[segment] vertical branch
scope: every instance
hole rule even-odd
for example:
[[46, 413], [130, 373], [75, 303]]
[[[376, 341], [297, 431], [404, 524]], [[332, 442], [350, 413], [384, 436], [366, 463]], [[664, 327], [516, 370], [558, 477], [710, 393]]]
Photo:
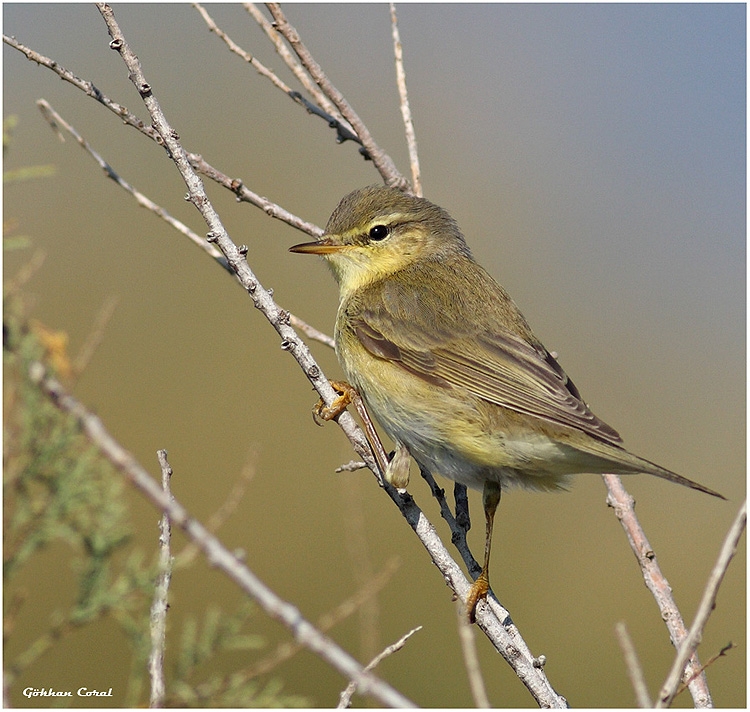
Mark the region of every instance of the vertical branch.
[[395, 4], [390, 2], [390, 10], [397, 83], [400, 99], [401, 110], [408, 148], [412, 177], [412, 188], [415, 195], [421, 197], [423, 196], [421, 181], [421, 174], [418, 155], [416, 137], [411, 113], [406, 84], [406, 78], [403, 61], [403, 51], [398, 28]]
[[[160, 708], [164, 706], [165, 692], [164, 669], [164, 657], [166, 634], [166, 619], [168, 607], [168, 592], [171, 579], [173, 559], [171, 555], [171, 526], [168, 514], [164, 511], [160, 521], [159, 554], [159, 572], [156, 582], [150, 616], [151, 626], [151, 648], [148, 665], [151, 682], [150, 708]], [[157, 454], [162, 473], [162, 487], [165, 496], [172, 500], [170, 481], [172, 470], [167, 460], [167, 451], [159, 450]]]
[[491, 708], [479, 662], [473, 628], [467, 619], [465, 605], [458, 599], [455, 606], [457, 617], [458, 632], [466, 671], [475, 707], [484, 709]]
[[[355, 583], [358, 587], [365, 587], [375, 576], [366, 536], [365, 514], [362, 504], [359, 478], [344, 477], [341, 481], [343, 504], [343, 521], [345, 528], [345, 544]], [[360, 659], [373, 659], [379, 648], [379, 637], [381, 610], [377, 595], [364, 600], [358, 612], [359, 619]]]
[[621, 621], [616, 624], [615, 629], [616, 635], [621, 648], [630, 680], [634, 690], [638, 707], [642, 709], [649, 709], [653, 707], [648, 691], [643, 670], [638, 658], [635, 648], [624, 621]]

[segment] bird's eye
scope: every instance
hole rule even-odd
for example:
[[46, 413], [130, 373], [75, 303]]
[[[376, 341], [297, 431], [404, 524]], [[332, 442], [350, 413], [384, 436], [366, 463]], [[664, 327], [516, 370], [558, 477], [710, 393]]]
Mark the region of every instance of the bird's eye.
[[369, 236], [371, 240], [375, 241], [379, 241], [385, 239], [390, 233], [390, 228], [385, 225], [380, 224], [372, 227], [369, 232]]

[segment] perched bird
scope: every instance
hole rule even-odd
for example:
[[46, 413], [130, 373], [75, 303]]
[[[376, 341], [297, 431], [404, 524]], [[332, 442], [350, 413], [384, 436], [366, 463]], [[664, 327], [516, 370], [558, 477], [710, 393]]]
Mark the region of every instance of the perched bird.
[[564, 489], [570, 476], [578, 473], [649, 474], [722, 498], [719, 493], [624, 450], [618, 432], [594, 415], [555, 358], [535, 336], [510, 296], [474, 259], [457, 224], [445, 210], [423, 198], [414, 197], [393, 188], [373, 186], [354, 191], [343, 198], [331, 216], [321, 240], [293, 246], [291, 252], [321, 255], [331, 268], [341, 293], [335, 328], [336, 353], [348, 379], [399, 449], [385, 473], [388, 481], [399, 488], [408, 484], [408, 452], [421, 467], [483, 492], [486, 532], [484, 564], [466, 602], [472, 621], [477, 604], [489, 591], [489, 564], [493, 521], [503, 488], [517, 486], [539, 490]]

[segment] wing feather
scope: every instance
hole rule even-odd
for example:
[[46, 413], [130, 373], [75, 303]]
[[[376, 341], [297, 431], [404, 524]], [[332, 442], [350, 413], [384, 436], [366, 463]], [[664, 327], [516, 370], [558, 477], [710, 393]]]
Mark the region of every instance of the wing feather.
[[[509, 307], [516, 311], [504, 320], [525, 327], [527, 339], [515, 334], [499, 319], [484, 333], [471, 326], [479, 320], [467, 318], [446, 322], [442, 315], [427, 315], [423, 305], [419, 312], [410, 310], [418, 328], [408, 330], [404, 328], [404, 306], [414, 307], [414, 293], [401, 300], [391, 281], [388, 287], [387, 300], [367, 300], [368, 305], [379, 303], [382, 307], [349, 310], [349, 323], [361, 344], [373, 355], [391, 362], [426, 381], [438, 386], [460, 388], [485, 401], [554, 423], [575, 428], [605, 442], [619, 444], [621, 439], [616, 431], [593, 414], [556, 360], [535, 338], [512, 302]], [[490, 288], [502, 289], [486, 275]], [[450, 312], [454, 318], [457, 312], [454, 307]]]

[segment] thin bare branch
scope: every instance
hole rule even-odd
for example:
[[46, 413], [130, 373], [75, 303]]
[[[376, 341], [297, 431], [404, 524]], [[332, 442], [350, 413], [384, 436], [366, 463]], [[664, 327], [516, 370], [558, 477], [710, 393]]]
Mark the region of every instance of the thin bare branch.
[[103, 340], [106, 329], [113, 315], [118, 302], [117, 297], [109, 297], [104, 303], [97, 314], [94, 325], [74, 361], [73, 366], [73, 372], [77, 376], [83, 372], [93, 356], [96, 350]]
[[[685, 623], [673, 597], [670, 585], [660, 568], [653, 550], [642, 528], [635, 515], [633, 497], [624, 489], [620, 477], [608, 474], [602, 476], [608, 491], [607, 504], [612, 507], [626, 534], [640, 567], [647, 587], [654, 597], [669, 633], [672, 644], [678, 650], [687, 633]], [[689, 689], [696, 707], [701, 708], [713, 706], [710, 692], [705, 675], [699, 674], [690, 682]], [[694, 652], [685, 671], [686, 677], [690, 677], [701, 670], [700, 661]]]
[[[407, 633], [395, 643], [387, 647], [372, 660], [364, 669], [370, 671], [376, 667], [382, 660], [403, 648], [406, 642], [413, 634], [422, 629], [422, 626], [418, 626]], [[351, 704], [351, 699], [357, 688], [357, 681], [351, 681], [345, 690], [341, 694], [339, 703], [337, 709], [348, 709]]]
[[203, 159], [201, 155], [194, 153], [186, 153], [187, 158], [194, 170], [221, 185], [234, 193], [238, 202], [246, 202], [260, 209], [270, 217], [277, 219], [315, 238], [319, 238], [323, 233], [323, 229], [293, 214], [277, 204], [246, 187], [242, 179], [232, 178], [214, 167]]
[[[196, 206], [210, 229], [206, 239], [217, 245], [258, 309], [266, 316], [281, 338], [281, 347], [295, 358], [305, 374], [326, 404], [330, 406], [338, 396], [318, 365], [307, 347], [291, 326], [289, 312], [281, 308], [273, 299], [270, 292], [263, 287], [252, 271], [246, 259], [247, 250], [238, 248], [228, 235], [219, 216], [207, 196], [202, 182], [193, 169], [176, 131], [170, 126], [155, 97], [151, 85], [147, 82], [139, 60], [123, 37], [110, 6], [99, 2], [97, 6], [106, 22], [112, 41], [109, 47], [119, 52], [129, 71], [129, 77], [142, 97], [154, 125], [166, 146], [188, 189], [187, 199]], [[349, 438], [358, 454], [370, 465], [374, 472], [378, 471], [366, 438], [349, 413], [345, 411], [336, 420]]]
[[300, 92], [293, 90], [273, 72], [248, 52], [235, 43], [214, 21], [202, 5], [193, 3], [211, 31], [221, 38], [231, 51], [253, 66], [261, 74], [309, 113], [315, 114], [324, 119], [329, 127], [337, 129], [337, 141], [342, 142], [350, 139], [360, 144], [360, 140], [344, 121], [331, 102], [325, 97], [300, 64], [291, 54], [279, 36], [273, 29], [270, 22], [264, 18], [254, 6], [250, 7], [246, 3], [246, 8], [266, 32], [278, 51], [303, 85], [314, 97], [318, 106], [308, 101]]
[[38, 385], [57, 407], [75, 417], [84, 433], [128, 480], [140, 491], [194, 542], [198, 545], [212, 565], [222, 571], [262, 608], [268, 616], [284, 625], [297, 640], [349, 679], [356, 679], [362, 694], [370, 694], [383, 705], [394, 707], [414, 707], [413, 703], [387, 684], [366, 671], [347, 653], [319, 631], [303, 617], [297, 608], [280, 598], [198, 521], [175, 498], [168, 496], [149, 474], [106, 430], [101, 420], [66, 392], [58, 381], [48, 375], [43, 364], [34, 361], [29, 370], [30, 379]]
[[415, 195], [422, 197], [421, 173], [418, 154], [416, 137], [409, 103], [403, 59], [403, 50], [399, 33], [395, 3], [389, 2], [391, 20], [397, 83], [399, 93], [401, 110], [409, 154], [412, 177], [412, 189]]
[[76, 129], [51, 107], [47, 100], [41, 99], [36, 102], [42, 114], [49, 123], [59, 131], [60, 127], [64, 128], [77, 142], [97, 163], [103, 170], [105, 175], [135, 198], [138, 204], [158, 216], [221, 264], [226, 269], [230, 269], [222, 253], [213, 245], [197, 234], [183, 223], [170, 215], [166, 210], [141, 193], [125, 180], [114, 170]]
[[243, 6], [264, 32], [274, 46], [276, 51], [303, 87], [314, 100], [319, 107], [339, 121], [345, 121], [335, 106], [315, 83], [300, 62], [296, 59], [272, 24], [262, 13], [254, 3], [243, 3]]
[[[151, 628], [151, 648], [148, 665], [151, 684], [150, 708], [160, 708], [164, 706], [165, 692], [164, 667], [164, 656], [166, 641], [166, 620], [168, 608], [168, 592], [171, 579], [173, 559], [171, 552], [171, 526], [168, 514], [163, 512], [160, 522], [159, 553], [159, 571], [156, 582], [150, 616]], [[166, 498], [173, 500], [170, 485], [172, 470], [167, 459], [167, 451], [159, 450], [157, 454], [162, 474], [162, 488]]]
[[400, 173], [392, 160], [377, 144], [363, 122], [342, 94], [332, 83], [302, 41], [297, 30], [288, 22], [278, 3], [267, 3], [268, 8], [274, 18], [276, 30], [284, 36], [316, 83], [331, 100], [352, 127], [384, 181], [387, 185], [405, 190], [410, 190], [408, 182]]
[[702, 634], [709, 617], [715, 608], [718, 591], [730, 563], [734, 556], [741, 537], [745, 530], [747, 519], [747, 500], [742, 505], [724, 540], [719, 555], [710, 575], [693, 622], [688, 633], [679, 647], [674, 662], [660, 691], [656, 708], [669, 707], [678, 689], [687, 662], [693, 652], [702, 639]]
[[[201, 174], [213, 180], [234, 193], [238, 201], [250, 203], [262, 210], [269, 216], [280, 220], [316, 238], [324, 233], [321, 228], [296, 216], [270, 200], [248, 189], [242, 180], [228, 176], [205, 161], [199, 154], [187, 153], [187, 157], [194, 169]], [[28, 59], [55, 72], [62, 79], [83, 91], [86, 95], [96, 100], [118, 116], [125, 124], [137, 130], [160, 145], [164, 145], [162, 138], [151, 125], [146, 125], [125, 107], [111, 100], [90, 82], [82, 80], [56, 62], [21, 44], [14, 38], [3, 35], [3, 41], [26, 55]]]
[[[313, 102], [308, 101], [300, 92], [290, 91], [289, 96], [297, 103], [305, 107], [308, 112], [319, 116], [325, 120], [329, 126], [337, 131], [337, 141], [341, 143], [351, 139], [362, 146], [362, 142], [335, 106], [315, 83], [308, 72], [290, 50], [271, 22], [266, 18], [254, 3], [243, 3], [244, 7], [264, 32], [274, 46], [275, 50], [309, 95], [313, 98]], [[359, 151], [366, 156], [366, 150], [363, 146]]]
[[335, 349], [335, 343], [333, 338], [308, 324], [301, 319], [293, 315], [290, 315], [290, 324], [302, 332], [306, 336], [311, 339], [318, 341], [328, 346], [333, 349]]
[[[209, 239], [219, 247], [244, 288], [280, 335], [282, 348], [293, 355], [327, 404], [331, 403], [336, 395], [304, 344], [289, 325], [289, 314], [274, 302], [269, 292], [261, 286], [247, 264], [244, 251], [232, 243], [206, 196], [202, 183], [192, 170], [191, 163], [194, 157], [186, 153], [161, 111], [136, 57], [122, 36], [110, 8], [105, 5], [98, 5], [112, 36], [111, 48], [118, 51], [128, 66], [129, 75], [145, 103], [161, 140], [179, 169], [188, 187], [188, 197], [200, 211], [210, 228]], [[477, 615], [478, 624], [530, 691], [539, 704], [548, 707], [566, 706], [565, 699], [553, 690], [536, 659], [531, 654], [506, 610], [493, 599], [488, 604], [481, 607]], [[449, 554], [432, 526], [408, 493], [399, 493], [387, 484], [383, 487], [415, 532], [451, 588], [465, 601], [469, 583]], [[378, 469], [362, 432], [346, 412], [337, 419], [357, 452], [375, 473]], [[243, 186], [238, 182], [232, 188], [240, 192]]]
[[98, 89], [92, 82], [81, 79], [55, 61], [25, 46], [12, 37], [3, 34], [3, 41], [10, 46], [21, 52], [30, 60], [53, 71], [62, 79], [74, 85], [88, 96], [96, 100], [118, 116], [123, 122], [137, 129], [157, 142], [161, 143], [158, 133], [152, 127], [145, 124], [128, 110], [125, 106], [111, 100]]
[[[207, 530], [215, 534], [236, 509], [255, 474], [255, 465], [252, 461], [246, 463], [242, 469], [239, 478], [232, 488], [224, 502], [220, 506], [209, 518], [206, 523]], [[188, 543], [179, 553], [176, 558], [175, 566], [181, 568], [190, 564], [200, 550], [194, 543]]]
[[[341, 602], [337, 607], [318, 618], [315, 625], [322, 632], [326, 632], [356, 612], [365, 603], [378, 593], [391, 579], [400, 564], [398, 558], [392, 558], [387, 562], [382, 570], [361, 586], [355, 594]], [[287, 642], [279, 644], [275, 650], [269, 655], [255, 664], [245, 672], [248, 679], [269, 673], [279, 665], [294, 656], [303, 647], [297, 643]]]
[[638, 659], [637, 653], [624, 621], [619, 621], [615, 627], [615, 632], [622, 651], [627, 671], [633, 687], [638, 707], [642, 709], [648, 709], [654, 707], [650, 697], [642, 667]]
[[[705, 663], [704, 663], [699, 671], [694, 674], [694, 676], [700, 674], [705, 670], [706, 670], [720, 658], [725, 656], [727, 652], [736, 647], [731, 641], [723, 647]], [[687, 689], [690, 682], [692, 681], [692, 677], [681, 683], [674, 696], [675, 698]]]
[[193, 3], [193, 7], [197, 10], [206, 23], [211, 32], [215, 33], [218, 37], [224, 41], [227, 46], [231, 51], [253, 67], [259, 74], [269, 80], [278, 88], [288, 95], [292, 94], [292, 89], [287, 85], [271, 70], [264, 65], [252, 55], [243, 49], [228, 36], [228, 34], [219, 28], [204, 6], [199, 3]]

